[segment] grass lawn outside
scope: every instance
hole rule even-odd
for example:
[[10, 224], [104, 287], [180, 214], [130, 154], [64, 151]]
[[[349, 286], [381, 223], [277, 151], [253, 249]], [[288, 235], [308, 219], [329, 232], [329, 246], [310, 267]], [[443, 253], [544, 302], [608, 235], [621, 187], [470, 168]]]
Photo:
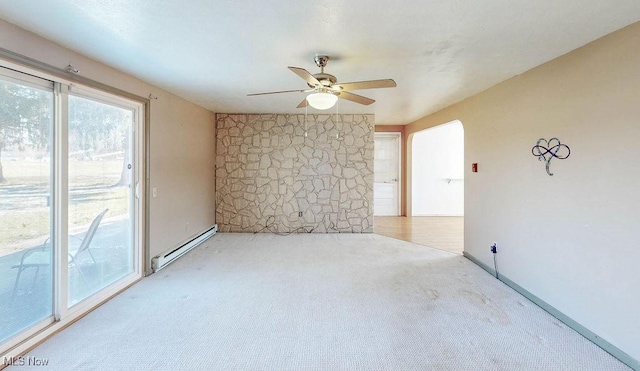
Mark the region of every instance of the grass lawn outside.
[[[0, 184], [0, 256], [42, 244], [50, 235], [51, 214], [50, 201], [50, 163], [43, 161], [30, 161], [26, 160], [8, 161], [2, 162], [6, 182]], [[109, 212], [104, 216], [106, 220], [127, 215], [129, 211], [129, 186], [116, 186], [122, 172], [123, 160], [95, 161], [78, 161], [70, 160], [69, 165], [69, 230], [71, 234], [86, 229], [93, 219], [105, 209], [109, 207]]]

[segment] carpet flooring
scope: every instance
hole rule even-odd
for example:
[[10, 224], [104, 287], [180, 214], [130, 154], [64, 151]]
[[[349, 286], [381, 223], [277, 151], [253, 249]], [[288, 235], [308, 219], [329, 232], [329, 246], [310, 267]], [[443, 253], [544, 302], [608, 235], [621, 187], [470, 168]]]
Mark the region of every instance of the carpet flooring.
[[285, 237], [268, 234], [225, 234], [221, 232], [168, 267], [142, 281], [31, 351], [27, 356], [49, 360], [48, 367], [8, 367], [14, 370], [378, 370], [628, 370], [626, 366], [463, 257], [442, 251], [374, 234], [292, 235]]

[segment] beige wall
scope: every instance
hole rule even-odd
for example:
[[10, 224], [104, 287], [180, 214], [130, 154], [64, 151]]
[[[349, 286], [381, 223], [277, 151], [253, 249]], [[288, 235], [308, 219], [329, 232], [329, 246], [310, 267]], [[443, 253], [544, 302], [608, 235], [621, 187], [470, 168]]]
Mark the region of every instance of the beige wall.
[[[640, 144], [640, 23], [636, 23], [485, 91], [460, 103], [410, 124], [407, 128], [407, 134], [457, 119], [463, 123], [465, 134], [465, 251], [491, 267], [493, 262], [489, 247], [494, 240], [498, 243], [498, 267], [502, 274], [636, 359], [640, 359], [640, 322], [638, 315], [640, 304]], [[546, 174], [543, 163], [531, 154], [531, 149], [540, 137], [557, 137], [572, 149], [568, 160], [551, 160], [552, 177]], [[470, 167], [476, 161], [479, 165], [479, 173], [470, 173]]]
[[217, 220], [222, 232], [282, 232], [301, 231], [322, 233], [345, 232], [373, 232], [373, 115], [283, 114], [217, 114], [216, 203]]
[[62, 69], [71, 63], [80, 71], [80, 75], [142, 97], [148, 97], [151, 93], [159, 99], [150, 102], [150, 186], [158, 189], [158, 198], [150, 198], [150, 247], [152, 256], [179, 245], [213, 225], [215, 221], [214, 193], [215, 189], [214, 174], [215, 136], [214, 113], [149, 84], [71, 51], [4, 21], [0, 20], [0, 47]]

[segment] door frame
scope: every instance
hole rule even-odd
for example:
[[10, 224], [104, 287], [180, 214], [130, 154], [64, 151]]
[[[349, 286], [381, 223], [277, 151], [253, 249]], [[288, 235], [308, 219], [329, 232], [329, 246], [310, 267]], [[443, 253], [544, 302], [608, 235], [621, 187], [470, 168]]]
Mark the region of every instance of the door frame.
[[[66, 109], [68, 109], [68, 98], [72, 96], [127, 110], [132, 112], [129, 144], [130, 148], [129, 161], [133, 166], [131, 174], [131, 183], [129, 205], [130, 226], [132, 233], [129, 241], [133, 247], [133, 271], [76, 303], [69, 305], [67, 297], [61, 298], [59, 311], [55, 318], [64, 318], [76, 312], [84, 312], [82, 303], [86, 301], [90, 303], [110, 292], [113, 286], [118, 287], [120, 283], [136, 280], [144, 275], [143, 256], [144, 244], [143, 246], [144, 226], [141, 217], [144, 211], [144, 198], [141, 193], [144, 182], [143, 144], [142, 140], [144, 108], [142, 103], [134, 101], [88, 87], [75, 85], [69, 87], [66, 97]], [[60, 130], [63, 135], [56, 135], [60, 140], [61, 156], [68, 157], [68, 125]], [[60, 264], [60, 282], [68, 289], [64, 292], [68, 295], [69, 280], [67, 264]], [[61, 188], [60, 200], [68, 206], [68, 169], [64, 172], [67, 177], [61, 180], [65, 183]], [[63, 250], [60, 255], [65, 259], [68, 255], [68, 239], [61, 245]], [[63, 230], [68, 230], [68, 215], [63, 219], [67, 224], [62, 226]], [[66, 209], [60, 205], [60, 210], [68, 214], [68, 208]], [[62, 238], [68, 238], [68, 234], [61, 232]], [[68, 167], [68, 162], [63, 166]]]
[[[54, 82], [54, 114], [56, 118], [54, 122], [52, 161], [55, 167], [52, 192], [53, 198], [53, 238], [60, 247], [53, 255], [53, 272], [54, 292], [53, 315], [5, 341], [0, 348], [0, 358], [11, 359], [22, 355], [54, 334], [63, 329], [142, 279], [149, 268], [147, 262], [148, 248], [148, 220], [149, 204], [148, 199], [149, 155], [150, 100], [78, 75], [70, 76], [68, 72], [58, 68], [0, 48], [0, 66], [22, 74], [30, 75]], [[135, 243], [134, 271], [71, 307], [67, 306], [66, 296], [59, 292], [61, 287], [68, 287], [66, 274], [68, 266], [65, 262], [67, 247], [65, 228], [67, 215], [67, 206], [60, 207], [66, 199], [66, 169], [67, 163], [64, 159], [67, 152], [66, 134], [67, 124], [60, 124], [65, 120], [68, 113], [68, 92], [69, 88], [117, 105], [135, 109], [131, 143], [137, 147], [130, 160], [137, 164], [133, 176], [137, 181], [132, 183], [133, 202], [136, 204], [132, 215], [135, 219], [134, 235]]]
[[[397, 197], [396, 208], [396, 216], [401, 216], [402, 192], [402, 132], [374, 132], [374, 144], [375, 142], [375, 138], [380, 137], [388, 137], [395, 138], [398, 144], [397, 159], [397, 166], [398, 172], [396, 196]], [[374, 168], [374, 185], [375, 183], [375, 166]], [[375, 149], [374, 151], [374, 157], [375, 155]], [[374, 158], [374, 164], [375, 162], [375, 156]]]

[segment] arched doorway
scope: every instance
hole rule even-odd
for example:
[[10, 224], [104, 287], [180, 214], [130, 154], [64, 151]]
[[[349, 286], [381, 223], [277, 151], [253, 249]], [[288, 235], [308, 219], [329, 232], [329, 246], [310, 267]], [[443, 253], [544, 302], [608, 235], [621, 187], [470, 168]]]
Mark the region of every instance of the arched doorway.
[[409, 156], [407, 207], [406, 230], [410, 231], [410, 241], [461, 255], [464, 248], [464, 132], [462, 123], [456, 120], [414, 133], [409, 138]]
[[464, 135], [462, 123], [457, 120], [450, 123], [444, 124], [415, 133], [412, 139], [412, 195], [411, 216], [464, 216]]

